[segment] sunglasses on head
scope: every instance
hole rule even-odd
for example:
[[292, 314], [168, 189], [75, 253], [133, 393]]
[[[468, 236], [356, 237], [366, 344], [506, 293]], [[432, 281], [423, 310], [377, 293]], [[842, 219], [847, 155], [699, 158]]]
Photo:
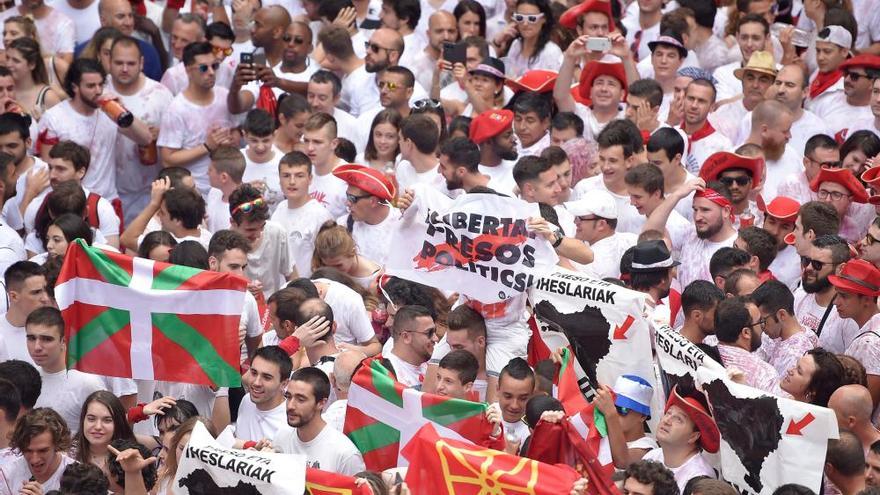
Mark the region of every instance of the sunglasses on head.
[[413, 103], [413, 108], [420, 110], [426, 108], [430, 108], [435, 109], [440, 107], [441, 103], [440, 101], [428, 98], [424, 98]]
[[215, 46], [213, 47], [212, 48], [213, 54], [216, 56], [221, 54], [227, 57], [233, 54], [233, 47], [227, 47], [227, 48]]
[[297, 45], [301, 45], [305, 43], [305, 39], [303, 37], [299, 36], [293, 36], [286, 34], [285, 34], [282, 39], [285, 43], [289, 43], [292, 41]]
[[544, 17], [544, 13], [532, 14], [524, 14], [514, 13], [512, 17], [515, 22], [520, 23], [534, 24]]
[[810, 258], [806, 256], [801, 256], [801, 266], [804, 267], [811, 266], [814, 270], [819, 271], [826, 265], [832, 265], [835, 263], [825, 262], [821, 261]]
[[747, 176], [738, 176], [736, 177], [722, 177], [718, 178], [718, 181], [725, 185], [729, 187], [735, 183], [737, 185], [741, 187], [745, 186], [750, 183], [752, 179]]
[[235, 215], [237, 212], [248, 213], [257, 208], [264, 206], [266, 203], [262, 197], [259, 197], [251, 201], [243, 203], [237, 206], [231, 211], [231, 215]]
[[215, 62], [211, 64], [200, 64], [196, 66], [201, 73], [207, 73], [209, 68], [215, 71], [219, 70], [220, 63], [216, 62]]

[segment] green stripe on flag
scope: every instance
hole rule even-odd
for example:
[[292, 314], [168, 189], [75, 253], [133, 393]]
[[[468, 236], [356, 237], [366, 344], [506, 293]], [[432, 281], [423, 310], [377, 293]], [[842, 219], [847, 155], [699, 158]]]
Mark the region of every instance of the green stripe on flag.
[[186, 281], [190, 278], [202, 272], [202, 270], [181, 265], [170, 265], [153, 278], [152, 289], [159, 290], [176, 290]]
[[456, 399], [449, 399], [427, 407], [423, 407], [423, 416], [429, 420], [445, 426], [461, 421], [482, 413], [487, 410], [488, 405]]
[[188, 352], [199, 365], [205, 374], [218, 386], [235, 387], [240, 385], [240, 376], [239, 371], [228, 364], [217, 352], [212, 342], [194, 328], [180, 319], [177, 315], [162, 313], [152, 313], [152, 324], [161, 331], [166, 337], [179, 345]]
[[129, 311], [109, 308], [92, 319], [72, 336], [68, 345], [67, 363], [68, 367], [72, 367], [87, 354], [111, 337], [130, 323]]
[[131, 275], [116, 263], [100, 249], [87, 246], [83, 240], [77, 240], [80, 244], [84, 252], [88, 257], [94, 267], [108, 283], [127, 287], [131, 281]]
[[348, 436], [360, 452], [364, 453], [389, 446], [400, 441], [400, 432], [394, 428], [380, 422], [376, 422], [353, 431], [349, 432]]
[[[388, 370], [383, 367], [379, 363], [378, 370], [375, 365], [370, 368], [372, 379], [372, 383], [381, 398], [399, 407], [403, 408], [403, 400], [401, 395], [395, 386], [394, 380], [387, 374]], [[383, 374], [382, 370], [386, 371]]]

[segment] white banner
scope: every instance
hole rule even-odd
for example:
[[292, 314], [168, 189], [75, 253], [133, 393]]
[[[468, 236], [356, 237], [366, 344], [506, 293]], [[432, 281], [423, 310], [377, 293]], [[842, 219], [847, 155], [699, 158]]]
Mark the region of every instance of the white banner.
[[724, 367], [709, 356], [693, 343], [667, 325], [662, 325], [656, 328], [656, 354], [662, 370], [666, 373], [680, 378], [687, 376], [694, 380], [699, 369], [705, 367], [720, 373], [724, 374]]
[[839, 436], [836, 418], [832, 410], [802, 402], [773, 396], [754, 388], [732, 382], [724, 372], [701, 366], [696, 373], [697, 383], [706, 394], [721, 435], [720, 453], [722, 477], [744, 493], [768, 495], [783, 484], [796, 483], [807, 487], [818, 494], [820, 490], [828, 440]]
[[540, 218], [539, 205], [514, 198], [489, 193], [463, 194], [454, 201], [429, 188], [417, 187], [413, 204], [408, 208], [394, 235], [386, 267], [389, 274], [449, 291], [458, 292], [484, 303], [494, 303], [512, 298], [527, 291], [537, 276], [557, 263], [558, 257], [548, 241], [527, 231], [528, 218]]
[[181, 456], [175, 479], [170, 492], [179, 495], [220, 495], [224, 494], [247, 495], [303, 495], [305, 488], [305, 478], [306, 462], [305, 456], [299, 455], [259, 452], [252, 450], [241, 450], [222, 447], [210, 434], [202, 423], [198, 423], [192, 433], [190, 439]]
[[655, 381], [649, 329], [644, 313], [646, 295], [629, 289], [562, 268], [558, 268], [538, 280], [528, 294], [539, 327], [542, 332], [560, 331], [565, 333], [580, 364], [583, 368], [593, 387], [599, 384], [613, 385], [618, 376], [625, 374], [637, 375], [654, 385]]

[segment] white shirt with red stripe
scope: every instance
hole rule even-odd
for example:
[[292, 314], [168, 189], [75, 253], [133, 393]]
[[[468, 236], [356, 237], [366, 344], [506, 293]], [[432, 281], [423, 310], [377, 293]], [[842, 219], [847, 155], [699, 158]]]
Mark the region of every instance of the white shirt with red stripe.
[[730, 151], [732, 148], [732, 143], [725, 135], [717, 131], [712, 126], [708, 119], [701, 128], [689, 136], [688, 135], [687, 155], [683, 163], [687, 170], [695, 175], [699, 175], [699, 171], [707, 158], [718, 151]]

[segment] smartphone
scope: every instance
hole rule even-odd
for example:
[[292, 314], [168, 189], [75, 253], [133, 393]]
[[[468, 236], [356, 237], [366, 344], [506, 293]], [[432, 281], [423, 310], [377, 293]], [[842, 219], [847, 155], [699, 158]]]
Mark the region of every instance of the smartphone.
[[466, 46], [458, 43], [444, 42], [443, 45], [443, 59], [453, 64], [458, 63], [464, 64], [466, 61]]
[[262, 66], [266, 66], [267, 63], [266, 56], [265, 52], [259, 51], [261, 52], [255, 52], [251, 55], [253, 55], [253, 64], [255, 65]]
[[240, 64], [245, 65], [252, 65], [254, 62], [254, 58], [253, 53], [246, 52], [242, 52], [240, 55]]
[[596, 52], [606, 52], [610, 51], [611, 47], [611, 42], [609, 38], [603, 37], [589, 37], [587, 40], [586, 47], [589, 51]]

